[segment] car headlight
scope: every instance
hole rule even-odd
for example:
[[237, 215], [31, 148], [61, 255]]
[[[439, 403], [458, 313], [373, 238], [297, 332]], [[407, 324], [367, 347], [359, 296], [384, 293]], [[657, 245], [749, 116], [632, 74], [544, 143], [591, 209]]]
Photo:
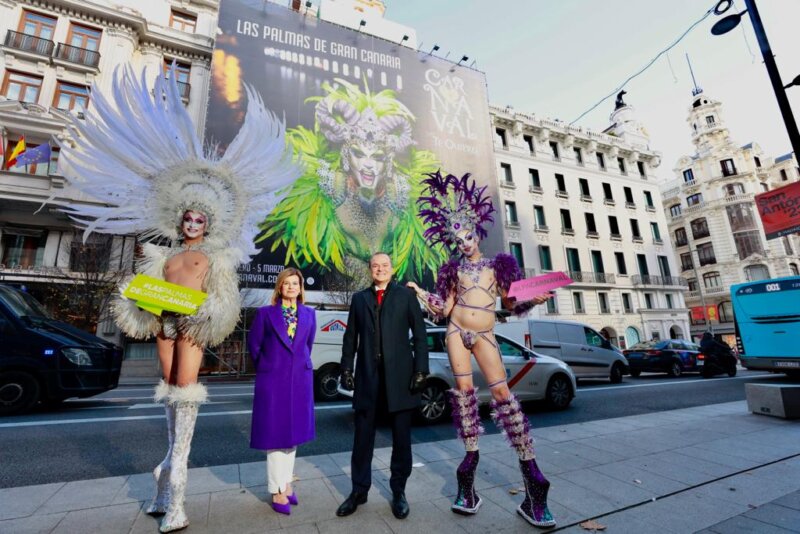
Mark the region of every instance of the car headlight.
[[92, 366], [92, 361], [89, 355], [85, 350], [77, 348], [66, 348], [62, 350], [63, 355], [72, 363], [78, 366]]

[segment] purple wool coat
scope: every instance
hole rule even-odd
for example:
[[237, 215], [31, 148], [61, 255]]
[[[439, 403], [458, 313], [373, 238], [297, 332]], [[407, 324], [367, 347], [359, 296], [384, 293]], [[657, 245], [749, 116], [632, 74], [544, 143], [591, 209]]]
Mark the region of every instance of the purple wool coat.
[[311, 358], [311, 351], [316, 331], [315, 311], [311, 308], [298, 303], [298, 322], [294, 341], [289, 338], [280, 305], [272, 305], [259, 308], [253, 321], [247, 340], [249, 350], [255, 364], [256, 374], [251, 433], [251, 449], [278, 449], [291, 448], [315, 438], [313, 392], [313, 364]]

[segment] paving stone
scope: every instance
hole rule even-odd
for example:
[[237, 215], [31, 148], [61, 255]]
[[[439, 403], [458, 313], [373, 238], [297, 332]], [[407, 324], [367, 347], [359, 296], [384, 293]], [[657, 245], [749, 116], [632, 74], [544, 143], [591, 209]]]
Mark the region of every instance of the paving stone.
[[366, 512], [359, 506], [359, 510], [354, 514], [348, 517], [336, 518], [316, 523], [317, 528], [321, 534], [351, 534], [355, 533], [372, 534], [392, 534], [392, 530], [381, 515], [376, 512]]
[[[264, 460], [259, 462], [253, 462], [238, 464], [239, 470], [239, 474], [240, 486], [244, 488], [267, 485], [266, 464]], [[300, 460], [298, 457], [295, 461]]]
[[[265, 486], [253, 488], [231, 490], [213, 493], [210, 496], [207, 529], [213, 532], [235, 532], [239, 534], [260, 533], [267, 529], [280, 527], [279, 516], [271, 507], [271, 497]], [[306, 500], [304, 495], [298, 494], [298, 499]], [[293, 513], [297, 507], [293, 507]]]
[[31, 515], [45, 502], [49, 499], [60, 489], [64, 486], [64, 483], [49, 484], [37, 485], [0, 489], [0, 520], [10, 519], [24, 517]]
[[156, 490], [155, 481], [151, 473], [144, 473], [129, 476], [125, 483], [115, 496], [111, 504], [121, 504], [131, 502], [137, 502], [149, 501], [155, 496]]
[[605, 496], [617, 509], [648, 500], [657, 495], [634, 484], [621, 481], [591, 469], [560, 474], [561, 478]]
[[[647, 519], [646, 508], [636, 508], [613, 514], [595, 519], [600, 524], [606, 526], [606, 530], [600, 532], [606, 532], [610, 534], [642, 534], [646, 533], [671, 534], [686, 534], [670, 529], [668, 525], [655, 523]], [[584, 534], [587, 534], [592, 531], [587, 531], [576, 525], [576, 528]]]
[[73, 534], [79, 532], [126, 532], [130, 530], [140, 511], [140, 503], [129, 503], [98, 508], [79, 510], [68, 512], [53, 531], [53, 534]]
[[648, 521], [676, 532], [694, 532], [711, 526], [747, 511], [747, 506], [732, 503], [697, 493], [688, 492], [672, 496], [647, 504], [641, 511], [643, 516], [647, 517]]
[[766, 476], [758, 470], [754, 470], [721, 480], [693, 490], [699, 493], [731, 502], [748, 506], [759, 506], [785, 495], [798, 487], [797, 479], [787, 478], [773, 478]]
[[621, 434], [613, 434], [615, 435], [605, 437], [602, 439], [596, 439], [594, 438], [575, 441], [577, 443], [597, 448], [612, 453], [623, 453], [630, 457], [634, 457], [647, 455], [652, 453], [647, 449], [643, 448], [629, 442], [621, 438]]
[[[423, 443], [421, 444], [414, 444], [412, 447], [413, 452], [422, 459], [423, 462], [430, 462], [454, 458], [459, 458], [464, 455], [462, 450], [461, 456], [451, 449], [439, 446], [439, 443]], [[480, 443], [483, 444], [483, 438]]]
[[273, 530], [268, 530], [265, 532], [274, 532], [284, 534], [319, 534], [319, 530], [314, 522], [309, 524], [298, 525], [286, 528], [277, 529]]
[[50, 533], [67, 514], [67, 512], [59, 512], [61, 513], [38, 515], [33, 515], [29, 517], [22, 517], [14, 519], [0, 520], [0, 531], [4, 534], [29, 534]]
[[650, 492], [655, 495], [664, 495], [687, 488], [688, 485], [657, 474], [637, 466], [634, 462], [626, 461], [600, 465], [591, 468], [591, 469], [627, 483], [636, 485], [641, 488]]
[[335, 518], [335, 511], [339, 504], [323, 479], [306, 480], [303, 484], [302, 505], [293, 507], [291, 515], [287, 516], [283, 515], [279, 515], [278, 519], [282, 528], [290, 527], [306, 523], [311, 523]]
[[466, 531], [471, 533], [480, 534], [497, 531], [508, 526], [509, 523], [515, 520], [514, 515], [506, 509], [500, 506], [487, 498], [482, 497], [482, 503], [478, 513], [474, 515], [467, 516], [454, 513], [451, 509], [452, 501], [450, 498], [442, 498], [431, 501], [440, 511], [442, 518], [441, 524], [443, 526], [452, 524], [457, 525]]
[[[388, 508], [380, 512], [380, 515], [393, 531], [398, 534], [429, 534], [442, 532], [453, 533], [462, 533], [467, 531], [462, 526], [450, 520], [448, 516], [443, 516], [443, 512], [431, 502], [422, 502], [414, 504], [410, 504], [410, 514], [406, 519], [400, 520], [394, 517]], [[446, 530], [441, 529], [446, 525]]]
[[797, 531], [800, 527], [800, 510], [795, 509], [782, 506], [775, 504], [769, 503], [749, 511], [745, 514], [745, 516], [768, 524], [791, 530]]
[[793, 532], [797, 532], [797, 530], [788, 530], [753, 519], [743, 515], [739, 515], [717, 524], [710, 527], [703, 532], [718, 534], [785, 534]]
[[[351, 474], [351, 461], [352, 451], [345, 451], [347, 452], [336, 453], [328, 455], [339, 468], [343, 472], [347, 474]], [[373, 455], [372, 464], [372, 469], [375, 470], [390, 467], [379, 458]]]
[[[206, 532], [206, 527], [208, 518], [210, 495], [206, 494], [187, 495], [184, 503], [185, 511], [190, 522], [190, 526], [192, 534], [202, 533]], [[130, 529], [130, 534], [150, 534], [157, 532], [162, 516], [150, 516], [143, 511], [146, 504], [140, 507], [140, 511]], [[98, 533], [113, 532], [119, 531], [104, 530], [102, 529], [97, 531]]]
[[786, 495], [785, 496], [775, 500], [774, 503], [779, 505], [797, 510], [800, 510], [800, 491], [796, 491], [796, 492]]
[[236, 489], [241, 487], [240, 481], [239, 468], [238, 464], [232, 464], [228, 465], [224, 465], [189, 469], [186, 494], [188, 495]]
[[109, 505], [114, 499], [117, 493], [124, 485], [128, 477], [121, 476], [107, 478], [70, 482], [63, 485], [37, 510], [37, 514], [48, 514], [56, 512], [78, 510]]
[[706, 460], [732, 468], [735, 471], [751, 468], [757, 466], [758, 462], [752, 459], [747, 459], [737, 456], [728, 455], [725, 451], [712, 450], [707, 447], [707, 443], [702, 446], [693, 446], [674, 449], [672, 452], [692, 458]]
[[582, 517], [591, 517], [613, 511], [617, 508], [612, 501], [611, 496], [605, 493], [599, 493], [583, 486], [578, 485], [559, 476], [547, 476], [551, 484], [548, 501], [558, 503], [576, 512]]

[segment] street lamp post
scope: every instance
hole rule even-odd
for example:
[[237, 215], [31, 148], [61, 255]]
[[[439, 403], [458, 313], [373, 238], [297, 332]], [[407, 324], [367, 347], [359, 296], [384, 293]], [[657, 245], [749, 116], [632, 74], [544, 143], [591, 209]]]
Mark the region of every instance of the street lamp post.
[[[695, 277], [697, 284], [699, 295], [701, 299], [701, 303], [703, 310], [703, 316], [706, 330], [714, 334], [713, 327], [710, 322], [707, 315], [708, 312], [700, 278], [699, 277], [696, 265], [694, 261], [694, 256], [692, 256], [692, 266]], [[698, 263], [700, 260], [699, 253], [696, 248], [690, 248], [690, 253], [697, 253]]]
[[[782, 81], [756, 5], [755, 0], [745, 0], [746, 10], [739, 13], [727, 16], [718, 21], [712, 28], [711, 32], [715, 35], [722, 35], [734, 29], [739, 23], [743, 14], [748, 12], [762, 55], [778, 104], [794, 153], [800, 156], [800, 133], [784, 88], [794, 84], [784, 85]], [[730, 0], [720, 0], [715, 9], [715, 13], [720, 15], [729, 9], [734, 3]]]

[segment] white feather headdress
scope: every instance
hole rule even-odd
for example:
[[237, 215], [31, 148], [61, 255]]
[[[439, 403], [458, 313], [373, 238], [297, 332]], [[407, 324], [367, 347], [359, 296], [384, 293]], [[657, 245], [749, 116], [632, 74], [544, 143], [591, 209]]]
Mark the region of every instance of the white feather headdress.
[[178, 239], [182, 214], [189, 209], [205, 213], [209, 221], [205, 243], [209, 246], [239, 249], [241, 262], [258, 252], [252, 241], [259, 232], [259, 224], [281, 199], [287, 188], [301, 173], [285, 143], [285, 124], [265, 108], [259, 95], [246, 84], [247, 110], [242, 127], [221, 157], [204, 149], [181, 99], [174, 72], [168, 78], [162, 73], [158, 75], [152, 94], [146, 86], [144, 72], [139, 80], [129, 66], [115, 72], [110, 102], [95, 86], [92, 92], [92, 106], [84, 121], [73, 119], [70, 127], [74, 143], [60, 142], [59, 170], [72, 186], [92, 199], [106, 205], [70, 204], [62, 209], [84, 228], [86, 237], [92, 232], [122, 234], [137, 233], [145, 240], [160, 237]]

